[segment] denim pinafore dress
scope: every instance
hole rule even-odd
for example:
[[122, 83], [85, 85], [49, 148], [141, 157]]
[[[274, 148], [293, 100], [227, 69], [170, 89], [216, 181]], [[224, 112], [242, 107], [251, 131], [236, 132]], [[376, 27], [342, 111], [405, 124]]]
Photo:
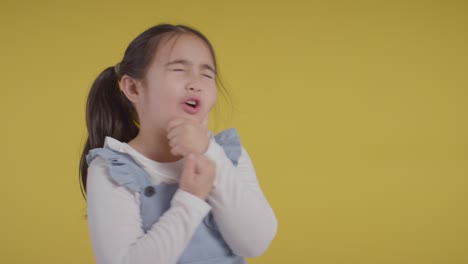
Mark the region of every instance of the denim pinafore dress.
[[[107, 148], [97, 148], [90, 151], [87, 156], [87, 163], [89, 164], [98, 156], [103, 157], [109, 167], [111, 176], [117, 184], [125, 186], [131, 191], [140, 193], [140, 211], [145, 233], [155, 224], [165, 211], [169, 209], [172, 198], [178, 188], [178, 184], [166, 184], [152, 185], [146, 171], [140, 167], [130, 155]], [[246, 264], [245, 258], [234, 255], [222, 237], [214, 220], [211, 211], [204, 219], [195, 232], [177, 263], [204, 264]], [[241, 153], [241, 147], [239, 137], [236, 129], [232, 128], [215, 135], [215, 141], [222, 146], [227, 156], [236, 167]]]

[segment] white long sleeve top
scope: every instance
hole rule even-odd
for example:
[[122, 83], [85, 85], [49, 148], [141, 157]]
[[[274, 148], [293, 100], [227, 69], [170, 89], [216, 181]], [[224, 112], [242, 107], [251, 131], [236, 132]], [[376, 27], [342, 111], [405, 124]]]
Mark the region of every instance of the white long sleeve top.
[[[268, 247], [276, 234], [277, 220], [259, 185], [251, 160], [243, 147], [237, 166], [233, 165], [220, 145], [211, 137], [208, 149], [205, 155], [216, 163], [216, 173], [213, 190], [206, 201], [180, 189], [177, 190], [171, 201], [171, 206], [146, 234], [142, 227], [139, 193], [132, 192], [124, 186], [118, 185], [112, 180], [107, 166], [103, 158], [98, 157], [89, 164], [87, 184], [87, 200], [88, 222], [92, 246], [97, 264], [131, 264], [140, 263], [167, 264], [176, 263], [203, 218], [212, 210], [213, 216], [224, 239], [235, 255], [247, 257], [260, 256]], [[183, 167], [183, 159], [176, 162], [160, 163], [152, 160], [139, 153], [128, 145], [108, 136], [105, 141], [105, 146], [120, 152], [128, 153], [150, 176], [151, 182], [155, 185], [163, 183], [174, 183], [178, 181]]]

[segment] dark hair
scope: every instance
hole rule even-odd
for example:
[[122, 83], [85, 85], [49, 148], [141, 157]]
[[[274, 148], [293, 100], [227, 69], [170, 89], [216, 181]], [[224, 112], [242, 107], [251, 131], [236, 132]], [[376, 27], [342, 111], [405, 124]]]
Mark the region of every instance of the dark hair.
[[[160, 24], [145, 31], [135, 38], [129, 45], [126, 50], [122, 61], [115, 66], [108, 67], [97, 77], [92, 86], [87, 99], [86, 112], [86, 121], [88, 136], [81, 157], [79, 167], [79, 173], [80, 185], [83, 196], [86, 197], [87, 171], [88, 167], [86, 156], [91, 149], [103, 147], [106, 135], [112, 137], [122, 142], [128, 142], [137, 136], [139, 131], [138, 122], [138, 116], [133, 105], [120, 90], [118, 82], [123, 75], [127, 75], [133, 78], [142, 80], [144, 77], [156, 53], [158, 46], [163, 38], [170, 37], [182, 34], [192, 34], [203, 40], [208, 46], [212, 56], [215, 68], [217, 68], [216, 58], [213, 47], [209, 41], [202, 33], [195, 29], [185, 25]], [[219, 86], [222, 87], [218, 77], [217, 79]]]

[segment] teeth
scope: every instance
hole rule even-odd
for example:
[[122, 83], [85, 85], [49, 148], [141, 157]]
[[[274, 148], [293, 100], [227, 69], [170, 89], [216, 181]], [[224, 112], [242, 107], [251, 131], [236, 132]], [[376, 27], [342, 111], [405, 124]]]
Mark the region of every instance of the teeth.
[[192, 100], [188, 100], [186, 103], [190, 105], [195, 106], [197, 105], [196, 101]]

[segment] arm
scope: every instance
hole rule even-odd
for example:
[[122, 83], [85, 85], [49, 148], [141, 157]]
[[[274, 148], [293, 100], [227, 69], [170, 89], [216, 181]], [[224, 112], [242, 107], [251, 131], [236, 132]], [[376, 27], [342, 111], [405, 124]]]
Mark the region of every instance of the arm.
[[181, 255], [196, 229], [203, 219], [209, 212], [211, 208], [206, 202], [195, 196], [179, 189], [175, 194], [172, 200], [170, 209], [163, 214], [157, 223], [145, 234], [142, 228], [142, 223], [140, 215], [140, 206], [139, 195], [133, 193], [124, 187], [115, 184], [111, 179], [105, 161], [99, 157], [90, 164], [88, 172], [87, 195], [88, 221], [93, 250], [98, 264], [124, 264], [137, 263], [141, 264], [152, 263], [175, 263]]
[[256, 257], [261, 255], [268, 247], [276, 234], [277, 226], [277, 221], [273, 211], [261, 190], [251, 160], [243, 147], [240, 158], [236, 167], [232, 163], [226, 155], [222, 147], [212, 139], [205, 155], [216, 163], [216, 170], [215, 187], [208, 198], [208, 202], [212, 207], [213, 216], [225, 240], [236, 255], [248, 257]]

